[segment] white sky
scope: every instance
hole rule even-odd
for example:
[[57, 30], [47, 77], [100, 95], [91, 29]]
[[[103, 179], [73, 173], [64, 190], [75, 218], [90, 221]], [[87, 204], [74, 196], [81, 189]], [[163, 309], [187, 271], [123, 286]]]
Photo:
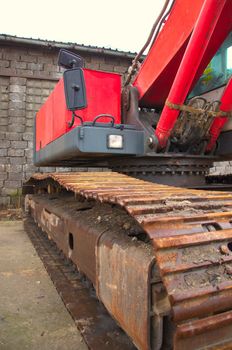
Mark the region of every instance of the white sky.
[[86, 0], [28, 0], [1, 0], [1, 10], [0, 33], [28, 37], [67, 42], [74, 42], [79, 44], [101, 46], [128, 51], [137, 52], [142, 47], [146, 40], [152, 26], [164, 3], [164, 0]]

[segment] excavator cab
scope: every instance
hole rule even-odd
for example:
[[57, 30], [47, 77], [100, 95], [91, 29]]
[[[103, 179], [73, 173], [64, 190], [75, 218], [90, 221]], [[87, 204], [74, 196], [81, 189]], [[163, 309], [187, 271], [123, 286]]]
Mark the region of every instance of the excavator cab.
[[221, 98], [222, 92], [229, 80], [232, 74], [232, 33], [230, 33], [210, 62], [205, 69], [202, 75], [198, 81], [195, 85], [192, 91], [189, 96], [189, 98], [202, 95], [206, 97], [207, 99], [212, 101]]

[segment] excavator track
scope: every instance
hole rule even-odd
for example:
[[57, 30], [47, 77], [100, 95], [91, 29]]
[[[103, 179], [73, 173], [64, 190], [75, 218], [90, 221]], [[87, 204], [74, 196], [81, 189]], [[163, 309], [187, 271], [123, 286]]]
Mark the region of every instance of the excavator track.
[[85, 276], [79, 273], [74, 265], [58, 248], [53, 241], [48, 239], [47, 235], [38, 228], [31, 217], [26, 216], [24, 223], [24, 227], [33, 245], [36, 250], [65, 305], [72, 317], [83, 338], [89, 349], [94, 350], [119, 350], [123, 349], [128, 350], [136, 350], [133, 344], [124, 332], [118, 326], [114, 320], [110, 316], [107, 311], [97, 298], [91, 285], [90, 281], [85, 278]]
[[[232, 349], [232, 193], [192, 190], [151, 183], [113, 172], [34, 174], [26, 185], [34, 195], [28, 195], [26, 202], [34, 218], [65, 252], [59, 234], [59, 219], [66, 220], [66, 226], [73, 220], [73, 226], [79, 225], [78, 234], [83, 230], [82, 240], [88, 241], [90, 231], [96, 232], [96, 240], [90, 242], [96, 255], [93, 269], [96, 273], [91, 277], [91, 270], [89, 274], [99, 297], [109, 311], [129, 335], [139, 349], [173, 349], [177, 350], [214, 349]], [[74, 208], [79, 202], [79, 214], [67, 213], [68, 207]], [[80, 270], [84, 269], [84, 261], [87, 255], [81, 259], [79, 251]], [[86, 214], [90, 208], [94, 210], [92, 214]], [[65, 255], [71, 255], [69, 248]], [[118, 272], [122, 263], [122, 273]], [[54, 202], [56, 210], [51, 209]]]

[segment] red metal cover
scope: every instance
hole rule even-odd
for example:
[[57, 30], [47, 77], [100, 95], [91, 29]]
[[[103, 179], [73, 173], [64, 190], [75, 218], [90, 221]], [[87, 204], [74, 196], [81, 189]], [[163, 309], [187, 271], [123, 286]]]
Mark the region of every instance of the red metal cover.
[[172, 10], [163, 28], [159, 34], [155, 42], [152, 46], [133, 84], [139, 91], [140, 95], [140, 106], [149, 107], [153, 108], [158, 106], [162, 107], [167, 97], [178, 69], [194, 26], [202, 7], [204, 0], [196, 0], [192, 1], [186, 0], [176, 0]]
[[[115, 118], [115, 123], [121, 123], [120, 107], [121, 103], [121, 78], [120, 74], [84, 69], [85, 85], [86, 83], [87, 106], [84, 110], [77, 110], [77, 114], [82, 117], [83, 121], [91, 121], [100, 114], [112, 114]], [[80, 121], [76, 118], [73, 127], [69, 128], [68, 123], [72, 118], [72, 112], [67, 110], [66, 105], [63, 78], [58, 83], [53, 91], [39, 111], [36, 116], [36, 151], [38, 151], [49, 143], [58, 138], [78, 125], [80, 125]], [[109, 118], [102, 118], [97, 121], [100, 122], [109, 122]]]
[[232, 27], [231, 15], [232, 13], [232, 0], [222, 0], [218, 1], [214, 0], [206, 0], [199, 15], [189, 42], [177, 73], [170, 91], [167, 97], [166, 105], [163, 109], [155, 132], [161, 147], [165, 147], [180, 112], [179, 110], [172, 107], [174, 105], [182, 105], [196, 82], [200, 77], [206, 67], [230, 32]]

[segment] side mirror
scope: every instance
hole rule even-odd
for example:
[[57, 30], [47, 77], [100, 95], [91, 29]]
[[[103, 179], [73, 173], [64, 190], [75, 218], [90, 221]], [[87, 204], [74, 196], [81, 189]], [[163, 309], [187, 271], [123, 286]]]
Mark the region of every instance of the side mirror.
[[81, 68], [74, 68], [76, 69], [71, 69], [64, 72], [64, 86], [66, 101], [67, 108], [72, 111], [74, 111], [78, 109], [83, 109], [87, 107], [86, 93], [84, 76], [83, 71]]
[[62, 49], [61, 49], [59, 53], [58, 60], [58, 65], [63, 67], [67, 69], [76, 68], [82, 68], [84, 64], [84, 61], [82, 57], [72, 52]]

